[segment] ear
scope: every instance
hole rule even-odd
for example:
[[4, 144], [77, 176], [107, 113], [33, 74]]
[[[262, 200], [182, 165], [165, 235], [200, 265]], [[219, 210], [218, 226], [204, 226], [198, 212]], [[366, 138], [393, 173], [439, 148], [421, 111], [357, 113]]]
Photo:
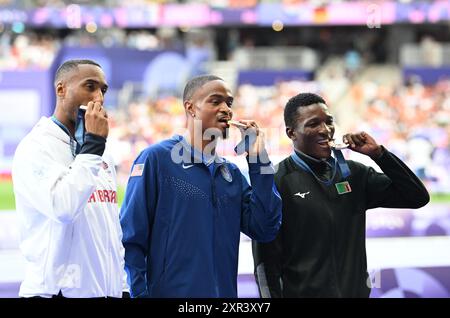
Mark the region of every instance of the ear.
[[195, 109], [193, 103], [190, 101], [185, 101], [184, 104], [184, 106], [187, 116], [191, 117], [195, 117]]
[[291, 140], [295, 141], [296, 139], [296, 135], [295, 130], [290, 127], [287, 127], [286, 130], [286, 134]]
[[66, 92], [66, 88], [64, 84], [62, 82], [58, 82], [56, 86], [56, 95], [61, 98], [62, 97], [64, 97]]

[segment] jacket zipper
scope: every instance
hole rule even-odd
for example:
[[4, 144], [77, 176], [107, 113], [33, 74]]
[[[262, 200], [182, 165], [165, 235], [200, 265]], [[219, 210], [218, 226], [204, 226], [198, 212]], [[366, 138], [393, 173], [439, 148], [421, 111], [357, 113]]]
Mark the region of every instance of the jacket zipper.
[[[107, 251], [106, 260], [106, 265], [107, 273], [105, 276], [105, 288], [104, 293], [105, 293], [104, 297], [107, 297], [109, 293], [109, 289], [108, 282], [110, 282], [111, 270], [111, 264], [110, 260], [111, 254], [111, 232], [109, 226], [108, 217], [109, 209], [107, 208], [103, 211], [102, 212], [105, 223], [106, 233], [105, 238], [106, 236], [106, 244], [105, 246]], [[106, 181], [107, 186], [102, 186], [105, 188], [109, 188], [109, 185], [107, 181], [103, 178], [102, 177], [102, 181]], [[107, 202], [106, 205], [107, 206]]]
[[216, 231], [216, 227], [218, 215], [218, 206], [216, 190], [215, 182], [215, 178], [217, 167], [215, 164], [212, 175], [210, 172], [208, 167], [208, 173], [210, 174], [211, 180], [211, 185], [213, 209], [213, 223], [214, 221], [213, 230], [213, 244], [214, 266], [214, 281], [216, 296], [219, 297], [219, 294], [217, 278], [217, 267], [216, 263], [218, 258], [217, 259], [216, 250], [216, 237], [217, 239]]
[[333, 240], [331, 243], [332, 260], [333, 276], [333, 284], [336, 291], [339, 297], [341, 297], [341, 294], [338, 282], [338, 278], [336, 260], [335, 242], [337, 242], [336, 237], [335, 223], [334, 218], [332, 213], [330, 213], [331, 220], [332, 226], [332, 230]]

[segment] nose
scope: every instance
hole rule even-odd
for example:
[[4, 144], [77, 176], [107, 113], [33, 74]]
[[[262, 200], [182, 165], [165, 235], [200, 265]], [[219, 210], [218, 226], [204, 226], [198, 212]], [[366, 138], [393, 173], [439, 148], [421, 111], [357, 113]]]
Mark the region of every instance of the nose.
[[334, 127], [330, 125], [325, 124], [327, 123], [322, 123], [320, 127], [320, 133], [325, 134], [328, 136], [332, 137], [333, 131], [334, 131]]
[[104, 101], [104, 95], [101, 89], [99, 89], [95, 91], [95, 94], [93, 100], [95, 102], [100, 102], [102, 105]]
[[220, 111], [227, 114], [231, 119], [233, 115], [233, 112], [230, 106], [225, 102], [223, 102]]

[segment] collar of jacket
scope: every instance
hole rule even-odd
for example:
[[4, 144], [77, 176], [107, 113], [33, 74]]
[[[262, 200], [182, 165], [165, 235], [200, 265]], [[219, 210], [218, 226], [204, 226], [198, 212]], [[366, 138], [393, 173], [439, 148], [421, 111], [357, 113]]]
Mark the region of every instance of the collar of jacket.
[[70, 144], [70, 136], [57, 125], [51, 118], [47, 117], [41, 117], [41, 118], [37, 124], [36, 123], [36, 128], [43, 129], [48, 134], [68, 144]]
[[207, 166], [208, 166], [214, 162], [217, 165], [221, 165], [225, 163], [226, 161], [225, 159], [221, 157], [216, 153], [213, 155], [208, 155], [201, 152], [194, 148], [187, 140], [184, 136], [178, 136], [182, 145], [184, 149], [189, 155], [192, 163], [197, 163], [201, 162]]
[[309, 167], [316, 173], [321, 174], [328, 173], [332, 168], [333, 167], [332, 162], [333, 158], [331, 157], [328, 159], [322, 159], [322, 160], [314, 158], [296, 149], [295, 150], [296, 154], [303, 160], [304, 160]]

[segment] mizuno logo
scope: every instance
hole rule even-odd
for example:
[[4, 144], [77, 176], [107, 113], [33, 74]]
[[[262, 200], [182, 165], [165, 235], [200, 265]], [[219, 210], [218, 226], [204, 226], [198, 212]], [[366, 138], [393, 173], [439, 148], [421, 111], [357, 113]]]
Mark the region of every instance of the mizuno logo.
[[183, 163], [182, 165], [183, 169], [188, 169], [194, 166], [193, 164], [189, 165], [187, 165]]
[[298, 196], [302, 198], [303, 199], [304, 199], [306, 195], [310, 193], [309, 190], [308, 192], [302, 193], [299, 192], [294, 194], [294, 196]]

